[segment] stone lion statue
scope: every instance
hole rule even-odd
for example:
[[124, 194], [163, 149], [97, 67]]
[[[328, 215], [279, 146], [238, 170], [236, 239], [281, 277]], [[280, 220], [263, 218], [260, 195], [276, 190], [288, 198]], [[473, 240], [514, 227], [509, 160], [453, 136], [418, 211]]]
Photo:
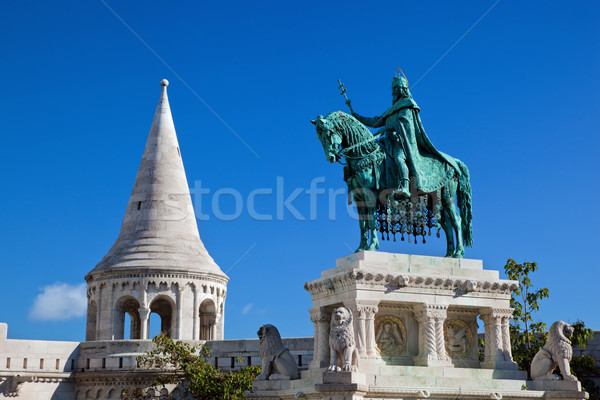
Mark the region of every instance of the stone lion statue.
[[532, 379], [546, 379], [555, 380], [560, 379], [559, 375], [552, 373], [558, 365], [564, 380], [577, 381], [576, 377], [571, 375], [569, 363], [572, 357], [572, 345], [569, 339], [573, 333], [573, 327], [562, 321], [556, 321], [550, 328], [547, 341], [534, 357], [531, 364], [531, 375]]
[[277, 328], [269, 323], [261, 327], [257, 332], [260, 344], [259, 351], [262, 363], [262, 373], [255, 380], [285, 380], [296, 379], [298, 372], [296, 363], [289, 351], [283, 344]]
[[[334, 310], [332, 315], [329, 338], [330, 356], [330, 365], [326, 371], [358, 371], [358, 353], [356, 345], [351, 311], [345, 307], [339, 307]], [[341, 369], [339, 365], [341, 361]]]

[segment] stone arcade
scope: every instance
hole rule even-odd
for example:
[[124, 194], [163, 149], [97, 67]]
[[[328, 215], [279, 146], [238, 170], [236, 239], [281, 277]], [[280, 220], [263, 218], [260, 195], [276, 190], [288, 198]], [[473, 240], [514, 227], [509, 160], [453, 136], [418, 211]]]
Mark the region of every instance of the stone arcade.
[[[578, 382], [553, 381], [542, 384], [528, 381], [512, 360], [508, 326], [512, 311], [508, 305], [515, 282], [500, 279], [497, 271], [483, 269], [482, 261], [371, 252], [366, 251], [338, 259], [334, 268], [323, 271], [322, 277], [304, 284], [313, 301], [309, 319], [314, 323], [314, 338], [282, 339], [300, 372], [299, 379], [255, 381], [251, 399], [398, 399], [403, 398], [460, 399], [520, 399], [541, 398], [584, 399]], [[224, 369], [261, 364], [258, 340], [222, 340], [228, 279], [209, 255], [199, 236], [167, 96], [168, 81], [162, 80], [162, 92], [118, 238], [107, 254], [85, 278], [87, 282], [88, 308], [85, 343], [7, 339], [7, 325], [0, 323], [0, 397], [31, 400], [118, 399], [123, 389], [135, 386], [149, 387], [153, 372], [137, 369], [136, 357], [152, 347], [149, 337], [149, 317], [152, 312], [160, 316], [162, 331], [172, 338], [201, 343], [206, 341], [211, 349], [211, 362]], [[332, 310], [343, 306], [353, 315], [352, 332], [358, 356], [358, 370], [343, 372], [331, 367], [329, 340]], [[478, 318], [484, 323], [486, 345], [483, 363], [479, 361], [477, 338]], [[177, 398], [185, 397], [180, 388], [169, 387], [158, 393], [149, 388], [146, 399], [159, 399], [165, 391]], [[129, 324], [129, 339], [126, 335], [127, 320]]]

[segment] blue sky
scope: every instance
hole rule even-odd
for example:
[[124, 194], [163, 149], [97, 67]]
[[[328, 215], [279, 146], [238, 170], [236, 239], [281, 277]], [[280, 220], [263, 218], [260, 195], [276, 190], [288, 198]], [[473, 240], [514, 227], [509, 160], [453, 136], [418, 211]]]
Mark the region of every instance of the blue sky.
[[[365, 6], [365, 2], [124, 2], [91, 0], [78, 2], [4, 1], [0, 25], [3, 95], [0, 100], [3, 144], [0, 150], [3, 191], [0, 210], [0, 268], [2, 279], [0, 321], [9, 323], [9, 338], [84, 340], [85, 325], [82, 280], [116, 240], [160, 92], [159, 80], [168, 78], [170, 101], [189, 184], [211, 190], [196, 205], [209, 220], [198, 221], [201, 237], [214, 259], [229, 276], [225, 338], [255, 338], [257, 328], [264, 323], [276, 324], [284, 336], [311, 336], [314, 330], [309, 320], [310, 296], [302, 287], [358, 245], [358, 226], [345, 209], [345, 195], [330, 197], [329, 190], [344, 189], [341, 166], [327, 163], [309, 118], [346, 108], [336, 86], [341, 77], [358, 113], [377, 116], [391, 104], [390, 83], [396, 67], [401, 67], [409, 80], [427, 133], [437, 148], [464, 161], [470, 169], [473, 189], [475, 245], [466, 251], [469, 258], [483, 259], [487, 268], [501, 270], [507, 258], [539, 262], [533, 284], [551, 290], [539, 316], [546, 321], [583, 319], [591, 328], [600, 329], [600, 315], [595, 307], [600, 273], [598, 259], [598, 181], [600, 62], [600, 3], [560, 1], [375, 2]], [[229, 221], [217, 217], [212, 203], [219, 188], [238, 192], [242, 200], [242, 215]], [[431, 239], [427, 245], [383, 244], [384, 251], [443, 256], [444, 239]], [[255, 211], [274, 216], [270, 221], [254, 219], [247, 211], [248, 195], [257, 188], [274, 193], [256, 196]], [[216, 199], [220, 214], [235, 215], [236, 199], [224, 194]], [[295, 214], [285, 207], [277, 218], [277, 190], [288, 200], [296, 188]], [[316, 196], [311, 219], [311, 199], [305, 190], [317, 178], [327, 194]]]

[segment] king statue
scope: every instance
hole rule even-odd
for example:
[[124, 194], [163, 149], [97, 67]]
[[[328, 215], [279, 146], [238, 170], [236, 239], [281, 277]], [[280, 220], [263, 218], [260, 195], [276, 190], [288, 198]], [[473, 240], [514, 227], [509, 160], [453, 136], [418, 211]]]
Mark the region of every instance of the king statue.
[[[446, 256], [459, 258], [464, 256], [464, 247], [473, 245], [470, 176], [467, 166], [458, 159], [441, 152], [434, 147], [424, 130], [419, 114], [420, 109], [412, 97], [405, 77], [396, 75], [392, 82], [393, 105], [380, 116], [368, 118], [354, 112], [343, 84], [338, 80], [340, 90], [353, 115], [335, 111], [311, 121], [316, 127], [317, 136], [323, 147], [327, 161], [332, 162], [345, 160], [344, 179], [355, 202], [359, 216], [361, 240], [357, 251], [375, 250], [380, 246], [376, 231], [380, 231], [382, 239], [395, 239], [397, 233], [403, 241], [405, 236], [413, 236], [415, 244], [419, 236], [425, 243], [425, 236], [431, 234], [431, 228], [443, 229], [446, 233], [447, 245]], [[367, 127], [382, 128], [374, 135]]]
[[[401, 197], [410, 197], [410, 176], [414, 179], [414, 187], [419, 190], [428, 191], [424, 186], [426, 179], [423, 175], [426, 171], [418, 167], [423, 164], [423, 158], [434, 157], [447, 162], [459, 173], [460, 169], [453, 158], [437, 150], [429, 139], [423, 127], [419, 114], [420, 109], [413, 99], [408, 87], [408, 82], [403, 76], [392, 78], [392, 89], [393, 105], [380, 116], [368, 118], [352, 112], [355, 118], [365, 125], [372, 128], [382, 128], [378, 133], [386, 135], [382, 139], [386, 153], [394, 160], [396, 168], [392, 168], [387, 171], [388, 184], [398, 187], [396, 193]], [[350, 100], [346, 100], [346, 104], [350, 105]]]

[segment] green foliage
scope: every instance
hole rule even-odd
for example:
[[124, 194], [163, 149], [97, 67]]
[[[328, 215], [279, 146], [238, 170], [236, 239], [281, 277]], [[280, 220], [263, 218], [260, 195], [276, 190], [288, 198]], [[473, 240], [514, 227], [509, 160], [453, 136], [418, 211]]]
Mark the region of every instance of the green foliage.
[[570, 340], [573, 346], [580, 346], [584, 351], [588, 340], [593, 340], [593, 330], [589, 328], [585, 328], [585, 324], [582, 320], [578, 320], [574, 323], [570, 325], [573, 327], [573, 334]]
[[513, 359], [519, 366], [523, 370], [527, 371], [533, 358], [539, 349], [545, 343], [547, 336], [546, 329], [546, 325], [543, 321], [534, 322], [534, 313], [539, 311], [541, 300], [549, 297], [549, 290], [546, 288], [535, 290], [529, 275], [538, 270], [538, 266], [536, 262], [525, 262], [519, 265], [514, 259], [508, 259], [504, 269], [507, 274], [509, 279], [517, 281], [519, 285], [517, 289], [513, 292], [510, 302], [510, 306], [514, 309], [512, 322], [510, 328]]
[[[137, 358], [138, 366], [151, 370], [165, 371], [157, 375], [152, 385], [157, 390], [167, 384], [176, 384], [188, 391], [195, 399], [204, 400], [241, 400], [245, 398], [244, 392], [252, 389], [252, 382], [260, 372], [260, 366], [244, 367], [237, 371], [221, 371], [210, 363], [208, 358], [210, 355], [208, 347], [204, 345], [198, 350], [190, 344], [180, 341], [176, 342], [163, 335], [154, 337], [153, 341], [155, 348], [144, 355]], [[133, 389], [123, 397], [127, 399], [137, 399], [141, 394], [139, 390]]]
[[[579, 356], [573, 356], [570, 364], [572, 373], [580, 380], [583, 389], [589, 393], [589, 400], [600, 400], [600, 389], [590, 377], [600, 378], [600, 372], [596, 366], [596, 360], [592, 357], [588, 355], [581, 355]], [[588, 340], [593, 340], [593, 330], [585, 327], [585, 323], [579, 320], [572, 324], [574, 330], [571, 339], [572, 345], [581, 347], [584, 351]]]
[[519, 286], [513, 293], [510, 303], [510, 307], [514, 308], [512, 326], [513, 330], [523, 334], [518, 339], [527, 343], [527, 348], [531, 348], [532, 344], [531, 342], [534, 337], [546, 331], [546, 326], [544, 322], [533, 322], [533, 318], [534, 312], [539, 311], [539, 305], [541, 300], [549, 297], [549, 291], [546, 287], [535, 291], [531, 282], [530, 274], [538, 270], [538, 266], [536, 262], [525, 262], [519, 265], [514, 259], [508, 259], [504, 269], [507, 274], [509, 279], [517, 281]]
[[[540, 300], [550, 297], [548, 288], [534, 289], [530, 276], [534, 272], [538, 270], [537, 262], [519, 264], [509, 258], [504, 268], [510, 280], [518, 281], [519, 287], [513, 292], [510, 305], [514, 310], [510, 330], [513, 358], [521, 370], [528, 371], [534, 356], [545, 343], [548, 335], [546, 331], [546, 325], [543, 321], [534, 322], [534, 313], [540, 310]], [[571, 361], [572, 372], [581, 381], [582, 389], [588, 392], [591, 400], [600, 400], [600, 388], [588, 377], [599, 377], [600, 373], [595, 365], [596, 360], [589, 356], [574, 356]], [[587, 341], [593, 339], [593, 330], [585, 327], [584, 321], [577, 321], [571, 325], [574, 329], [571, 339], [572, 345], [585, 349]]]

